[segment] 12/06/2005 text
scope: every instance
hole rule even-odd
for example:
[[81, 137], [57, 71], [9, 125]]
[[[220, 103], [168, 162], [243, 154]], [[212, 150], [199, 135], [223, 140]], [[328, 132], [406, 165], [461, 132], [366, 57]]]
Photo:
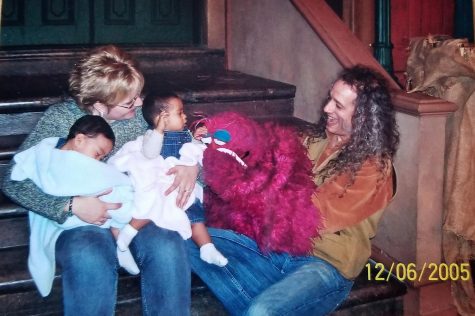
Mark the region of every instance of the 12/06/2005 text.
[[[456, 281], [460, 280], [467, 281], [471, 279], [470, 267], [469, 263], [453, 263], [449, 264], [445, 263], [423, 263], [422, 269], [418, 269], [415, 263], [393, 263], [389, 267], [385, 267], [385, 265], [381, 263], [372, 264], [367, 262], [366, 267], [368, 280], [383, 281], [389, 281], [390, 276], [393, 275], [400, 281], [420, 282], [425, 281], [448, 281], [446, 280]], [[374, 272], [377, 275], [373, 276]]]

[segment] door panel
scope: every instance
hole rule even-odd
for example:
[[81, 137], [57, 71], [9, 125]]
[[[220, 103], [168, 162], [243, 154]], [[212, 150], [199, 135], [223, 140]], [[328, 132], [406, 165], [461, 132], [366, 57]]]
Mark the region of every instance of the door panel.
[[2, 13], [1, 42], [1, 46], [24, 45], [67, 44], [83, 44], [89, 42], [89, 7], [87, 1], [63, 0], [3, 0]]
[[125, 0], [104, 0], [102, 1], [96, 1], [94, 10], [95, 14], [96, 25], [94, 34], [96, 43], [130, 43], [131, 39], [137, 43], [176, 43], [193, 44], [193, 23], [192, 1], [164, 0], [151, 0], [147, 1]]
[[196, 33], [199, 26], [199, 21], [202, 0], [3, 0], [2, 11], [1, 46], [63, 45], [74, 44], [100, 44], [107, 43], [130, 44], [176, 44], [183, 45], [198, 44]]

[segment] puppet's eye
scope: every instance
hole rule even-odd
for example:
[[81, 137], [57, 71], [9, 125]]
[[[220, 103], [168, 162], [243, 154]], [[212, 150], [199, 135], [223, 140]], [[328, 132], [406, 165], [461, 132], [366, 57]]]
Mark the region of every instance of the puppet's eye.
[[218, 129], [213, 133], [213, 137], [225, 143], [229, 142], [231, 140], [231, 136], [229, 132], [227, 130], [223, 129]]
[[224, 145], [225, 144], [227, 143], [218, 139], [214, 139], [215, 144], [219, 145], [220, 146]]

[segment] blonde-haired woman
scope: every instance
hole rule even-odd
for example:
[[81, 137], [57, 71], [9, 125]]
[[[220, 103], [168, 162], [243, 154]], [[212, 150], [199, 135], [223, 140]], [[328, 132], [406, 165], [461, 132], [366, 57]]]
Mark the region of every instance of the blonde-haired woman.
[[[31, 180], [11, 181], [8, 172], [2, 189], [11, 199], [26, 208], [61, 224], [73, 214], [92, 225], [80, 227], [62, 232], [56, 243], [56, 260], [62, 271], [64, 315], [114, 315], [117, 294], [118, 268], [115, 242], [109, 230], [99, 228], [109, 217], [107, 211], [119, 208], [120, 204], [103, 202], [96, 196], [55, 197], [43, 193]], [[25, 150], [47, 137], [63, 137], [78, 118], [86, 114], [99, 115], [108, 121], [116, 136], [116, 142], [112, 154], [125, 143], [144, 133], [147, 127], [139, 108], [142, 104], [141, 92], [144, 84], [144, 79], [132, 58], [118, 47], [110, 45], [94, 49], [75, 65], [70, 75], [69, 83], [71, 98], [52, 106], [46, 111], [19, 150]], [[151, 223], [139, 232], [131, 245], [131, 250], [142, 273], [142, 302], [144, 314], [155, 315], [188, 315], [190, 311], [190, 269], [184, 242], [178, 233], [160, 228]], [[168, 191], [179, 190], [177, 204], [184, 204], [187, 198], [186, 191], [194, 185], [199, 168], [179, 166], [170, 171], [176, 175], [174, 183]]]

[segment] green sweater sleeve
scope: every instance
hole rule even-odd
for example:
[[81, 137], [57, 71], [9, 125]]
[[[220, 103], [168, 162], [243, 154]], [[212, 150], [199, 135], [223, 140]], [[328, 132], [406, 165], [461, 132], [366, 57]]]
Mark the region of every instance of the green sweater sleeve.
[[11, 163], [5, 175], [3, 186], [3, 191], [11, 200], [27, 209], [37, 213], [61, 224], [65, 222], [68, 216], [64, 210], [65, 206], [69, 201], [69, 197], [59, 197], [45, 194], [29, 179], [22, 181], [14, 181], [10, 179], [10, 174], [14, 163]]

